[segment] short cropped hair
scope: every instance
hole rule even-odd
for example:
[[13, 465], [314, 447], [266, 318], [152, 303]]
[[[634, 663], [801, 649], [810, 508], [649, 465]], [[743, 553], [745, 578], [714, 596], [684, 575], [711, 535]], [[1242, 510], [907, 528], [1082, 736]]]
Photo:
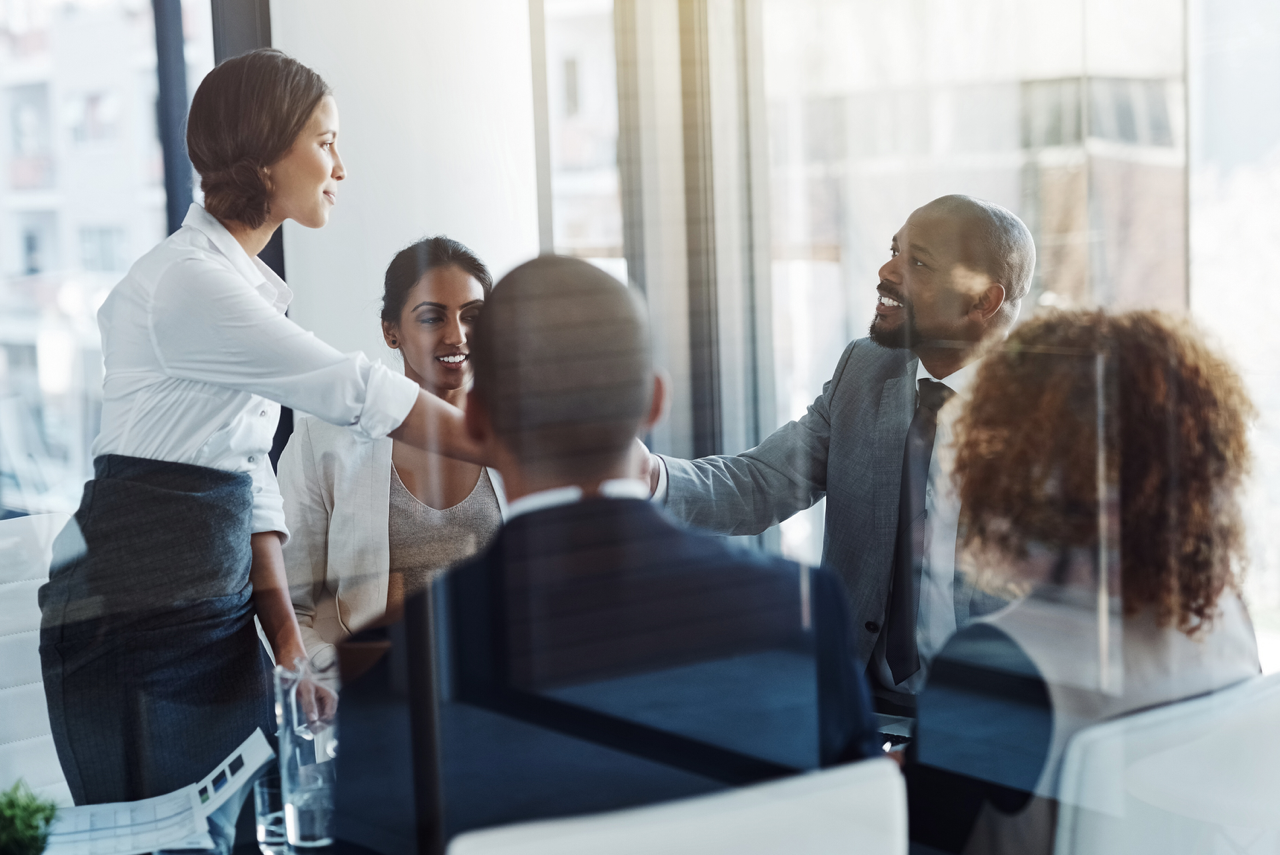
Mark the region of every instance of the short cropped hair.
[[1027, 226], [1012, 212], [997, 204], [966, 195], [943, 196], [929, 204], [967, 217], [980, 236], [977, 245], [980, 255], [979, 262], [990, 276], [1006, 288], [1006, 303], [1016, 306], [1030, 291], [1036, 259], [1036, 251], [1033, 238]]
[[475, 279], [480, 284], [485, 300], [489, 298], [493, 286], [491, 274], [485, 265], [471, 250], [461, 243], [445, 236], [432, 236], [418, 241], [399, 251], [388, 266], [384, 278], [384, 290], [381, 318], [382, 322], [398, 324], [409, 293], [423, 276], [433, 270], [452, 266], [456, 267]]
[[226, 60], [206, 75], [193, 97], [187, 124], [187, 149], [192, 162], [200, 176], [206, 210], [221, 221], [237, 221], [253, 229], [263, 225], [269, 213], [269, 192], [263, 171], [287, 153], [330, 88], [317, 73], [278, 50], [260, 49]]
[[487, 409], [496, 435], [524, 467], [541, 474], [577, 479], [600, 476], [630, 453], [631, 442], [650, 407], [653, 390], [653, 373], [645, 310], [636, 295], [606, 272], [580, 259], [547, 255], [518, 266], [499, 281], [478, 320], [470, 343], [474, 376], [473, 393]]
[[1032, 544], [1055, 552], [1097, 548], [1099, 536], [1098, 431], [1098, 355], [1103, 356], [1103, 435], [1107, 480], [1119, 489], [1120, 584], [1125, 614], [1151, 609], [1159, 626], [1173, 626], [1191, 636], [1211, 622], [1223, 590], [1239, 590], [1238, 570], [1246, 561], [1239, 492], [1249, 468], [1248, 423], [1255, 411], [1238, 374], [1186, 321], [1149, 310], [1112, 316], [1102, 311], [1054, 311], [1028, 321], [983, 359], [968, 402], [957, 423], [954, 474], [961, 502], [961, 524], [966, 543], [987, 549], [995, 561], [977, 570], [1006, 574], [998, 558], [1025, 559]]

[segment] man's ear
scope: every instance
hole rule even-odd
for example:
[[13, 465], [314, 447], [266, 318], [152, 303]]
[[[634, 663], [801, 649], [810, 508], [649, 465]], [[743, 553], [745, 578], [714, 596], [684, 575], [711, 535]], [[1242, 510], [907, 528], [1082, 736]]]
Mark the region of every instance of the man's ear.
[[655, 369], [653, 376], [653, 391], [649, 411], [642, 424], [640, 433], [647, 433], [665, 417], [669, 400], [668, 393], [669, 383], [666, 373], [660, 369]]
[[492, 435], [492, 426], [488, 408], [472, 388], [467, 394], [464, 411], [464, 424], [468, 437], [483, 447], [488, 445]]
[[1005, 303], [1006, 292], [1004, 286], [998, 283], [992, 283], [980, 293], [977, 300], [971, 308], [971, 313], [976, 313], [980, 321], [984, 323], [988, 322], [998, 313]]

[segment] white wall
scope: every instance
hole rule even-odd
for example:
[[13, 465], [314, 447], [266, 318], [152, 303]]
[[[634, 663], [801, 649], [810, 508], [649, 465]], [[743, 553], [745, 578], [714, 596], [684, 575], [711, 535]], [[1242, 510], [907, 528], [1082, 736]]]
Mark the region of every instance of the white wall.
[[389, 357], [378, 326], [383, 273], [397, 250], [426, 234], [447, 234], [472, 248], [497, 276], [539, 252], [528, 0], [363, 0], [359, 4], [337, 0], [275, 0], [271, 3], [273, 44], [320, 72], [334, 89], [340, 113], [339, 150], [349, 171], [328, 227], [314, 231], [287, 222], [284, 234], [287, 278], [296, 295], [290, 317], [342, 351], [362, 349], [372, 356]]

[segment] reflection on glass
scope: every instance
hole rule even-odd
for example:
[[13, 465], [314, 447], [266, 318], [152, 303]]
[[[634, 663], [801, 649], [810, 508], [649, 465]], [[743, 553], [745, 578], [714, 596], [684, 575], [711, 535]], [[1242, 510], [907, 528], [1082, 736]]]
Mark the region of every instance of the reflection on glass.
[[[837, 0], [763, 0], [764, 69], [769, 131], [773, 250], [774, 344], [778, 419], [797, 418], [822, 388], [846, 343], [865, 334], [874, 306], [877, 270], [887, 259], [888, 240], [910, 211], [936, 196], [959, 192], [1002, 204], [1027, 222], [1040, 254], [1025, 319], [1036, 306], [1181, 307], [1186, 304], [1183, 7], [1165, 0], [1110, 5], [1091, 0], [1052, 3], [983, 1], [954, 7]], [[822, 541], [822, 508], [795, 516], [782, 526], [784, 551], [795, 557], [817, 561]]]
[[[18, 0], [0, 8], [0, 181], [6, 204], [0, 214], [0, 513], [73, 512], [92, 464], [87, 451], [98, 429], [101, 400], [101, 357], [95, 313], [108, 292], [136, 258], [165, 236], [165, 211], [161, 146], [157, 135], [155, 45], [151, 4], [140, 0], [53, 3], [42, 0]], [[183, 0], [187, 83], [193, 91], [213, 63], [210, 0]]]

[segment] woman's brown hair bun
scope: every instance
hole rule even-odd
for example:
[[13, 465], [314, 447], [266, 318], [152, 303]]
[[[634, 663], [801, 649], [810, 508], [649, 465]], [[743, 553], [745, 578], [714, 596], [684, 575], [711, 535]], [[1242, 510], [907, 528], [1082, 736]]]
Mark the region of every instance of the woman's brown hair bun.
[[276, 49], [259, 49], [224, 61], [206, 76], [195, 93], [188, 118], [187, 145], [191, 161], [200, 175], [206, 210], [221, 221], [237, 221], [253, 229], [262, 225], [269, 213], [269, 190], [263, 170], [285, 156], [320, 102], [331, 90], [317, 73]]

